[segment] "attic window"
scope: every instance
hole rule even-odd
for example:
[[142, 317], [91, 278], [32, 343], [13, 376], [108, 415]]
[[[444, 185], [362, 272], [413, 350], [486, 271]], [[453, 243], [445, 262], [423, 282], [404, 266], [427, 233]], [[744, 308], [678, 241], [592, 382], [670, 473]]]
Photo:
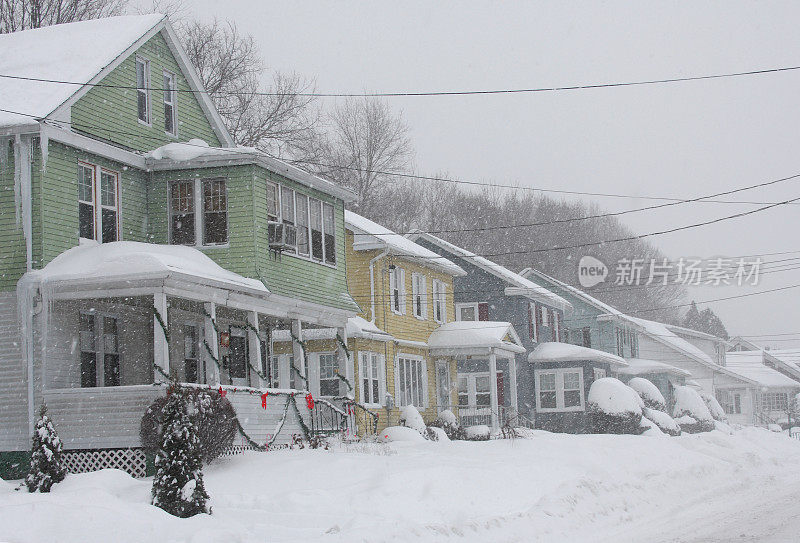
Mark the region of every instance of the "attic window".
[[149, 91], [150, 67], [148, 60], [143, 58], [136, 58], [136, 75], [137, 97], [138, 117], [139, 121], [149, 125], [151, 121], [151, 113]]
[[176, 94], [175, 75], [168, 72], [164, 72], [163, 77], [163, 93], [164, 109], [165, 131], [168, 135], [177, 135], [176, 106]]

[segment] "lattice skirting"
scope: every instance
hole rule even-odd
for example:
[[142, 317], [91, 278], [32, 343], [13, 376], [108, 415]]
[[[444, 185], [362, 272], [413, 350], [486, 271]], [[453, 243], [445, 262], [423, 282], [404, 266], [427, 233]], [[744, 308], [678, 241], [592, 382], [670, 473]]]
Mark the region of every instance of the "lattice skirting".
[[63, 456], [65, 467], [69, 473], [85, 473], [107, 468], [113, 468], [123, 470], [135, 477], [140, 478], [146, 476], [146, 455], [142, 449], [129, 449], [108, 449], [94, 450], [64, 451]]

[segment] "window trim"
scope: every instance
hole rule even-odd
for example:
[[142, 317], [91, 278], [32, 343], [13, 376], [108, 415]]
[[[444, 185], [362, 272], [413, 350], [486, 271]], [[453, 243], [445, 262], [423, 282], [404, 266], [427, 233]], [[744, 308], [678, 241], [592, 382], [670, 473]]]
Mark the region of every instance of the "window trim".
[[401, 403], [401, 392], [399, 374], [400, 365], [402, 361], [411, 361], [419, 364], [420, 371], [421, 399], [423, 405], [419, 406], [415, 405], [418, 409], [427, 409], [430, 403], [428, 391], [428, 373], [427, 361], [424, 356], [398, 352], [395, 357], [395, 362], [394, 366], [395, 370], [394, 378], [395, 388], [395, 400], [397, 407], [402, 407], [409, 404], [405, 404]]
[[[123, 319], [121, 314], [113, 311], [91, 309], [87, 310], [78, 310], [78, 334], [80, 334], [80, 315], [86, 315], [90, 316], [94, 319], [95, 359], [95, 387], [83, 387], [80, 383], [80, 374], [78, 379], [79, 385], [75, 388], [117, 388], [123, 386], [132, 386], [122, 384], [122, 369], [124, 361], [121, 337], [120, 331], [123, 324]], [[105, 355], [107, 354], [105, 350], [105, 318], [113, 319], [117, 321], [117, 350], [116, 354], [120, 371], [120, 385], [105, 385], [106, 378], [105, 373]], [[80, 348], [80, 338], [77, 351], [78, 357], [78, 371], [80, 373], [81, 355], [84, 351]]]
[[[443, 324], [447, 322], [447, 307], [446, 300], [447, 284], [443, 281], [434, 277], [432, 280], [432, 297], [433, 305], [432, 310], [433, 316], [433, 320], [439, 324]], [[437, 309], [440, 309], [440, 314], [441, 318], [436, 319]]]
[[[358, 351], [358, 375], [359, 397], [364, 405], [368, 407], [380, 407], [384, 405], [386, 393], [386, 377], [385, 356], [381, 353], [374, 351]], [[364, 383], [365, 379], [369, 379], [371, 387], [373, 381], [377, 381], [378, 387], [378, 401], [368, 401], [367, 394], [365, 394]], [[375, 357], [378, 367], [377, 366], [378, 375], [366, 377], [365, 369], [370, 368], [368, 373], [372, 374], [371, 369], [372, 357]], [[363, 362], [365, 358], [369, 358], [367, 363]], [[371, 390], [369, 396], [373, 396], [372, 395]], [[375, 400], [375, 398], [370, 399]]]
[[[81, 160], [77, 161], [78, 169], [84, 167], [92, 170], [92, 196], [94, 200], [92, 204], [93, 210], [92, 216], [93, 220], [93, 229], [94, 237], [92, 241], [99, 243], [103, 243], [102, 236], [103, 231], [102, 216], [102, 210], [111, 208], [102, 204], [102, 176], [104, 173], [114, 176], [115, 200], [114, 210], [116, 214], [116, 222], [115, 226], [116, 236], [116, 241], [122, 241], [122, 236], [121, 193], [120, 172], [95, 164]], [[90, 203], [76, 198], [78, 204], [88, 204]], [[80, 228], [78, 230], [79, 239], [87, 239], [80, 236]], [[80, 227], [80, 216], [78, 218]]]
[[[537, 412], [545, 413], [564, 412], [578, 412], [585, 411], [586, 405], [585, 388], [583, 368], [579, 367], [539, 369], [534, 371], [536, 406]], [[569, 373], [579, 373], [579, 386], [581, 402], [579, 406], [564, 407], [564, 374]], [[556, 408], [543, 408], [541, 405], [540, 380], [540, 374], [555, 374]]]
[[177, 79], [176, 74], [167, 70], [163, 70], [163, 75], [165, 79], [169, 76], [172, 86], [169, 90], [171, 95], [171, 103], [168, 103], [163, 94], [166, 89], [162, 89], [162, 97], [165, 110], [164, 116], [166, 122], [166, 108], [168, 104], [172, 109], [172, 124], [173, 131], [171, 132], [165, 129], [165, 134], [169, 136], [177, 138], [178, 136], [177, 100]]
[[[455, 303], [456, 321], [462, 321], [461, 314], [461, 310], [464, 308], [474, 308], [475, 317], [474, 321], [478, 322], [479, 318], [479, 310], [478, 308], [479, 302], [464, 302], [460, 303]], [[469, 321], [463, 321], [466, 322], [471, 322]]]
[[537, 306], [535, 302], [531, 301], [528, 304], [528, 324], [529, 338], [534, 342], [538, 343], [538, 321], [536, 317]]
[[[415, 318], [422, 321], [427, 320], [427, 276], [424, 274], [416, 272], [412, 272], [412, 313]], [[419, 298], [419, 314], [417, 314], [417, 298]]]
[[[341, 359], [336, 351], [321, 351], [313, 353], [317, 368], [316, 377], [317, 390], [319, 391], [319, 396], [328, 398], [341, 396], [343, 381], [336, 375], [342, 375], [342, 370], [347, 369], [342, 365], [342, 361]], [[332, 356], [336, 362], [336, 371], [333, 378], [325, 378], [326, 381], [331, 381], [336, 380], [338, 391], [336, 395], [323, 395], [321, 391], [321, 384], [323, 380], [322, 373], [321, 356]], [[306, 377], [309, 378], [308, 371]]]
[[[166, 185], [167, 196], [168, 230], [167, 237], [169, 245], [193, 247], [197, 249], [216, 248], [226, 248], [230, 246], [230, 211], [228, 189], [228, 177], [210, 177], [208, 178], [187, 178], [170, 179]], [[225, 243], [206, 244], [204, 228], [205, 224], [204, 190], [203, 182], [208, 181], [216, 181], [221, 180], [225, 182], [226, 211], [226, 239]], [[173, 243], [173, 223], [172, 186], [182, 182], [194, 183], [194, 220], [195, 240], [194, 244], [179, 244]]]
[[[136, 55], [135, 60], [135, 71], [138, 72], [138, 64], [141, 63], [144, 67], [144, 88], [140, 88], [138, 85], [138, 74], [135, 72], [136, 86], [137, 108], [137, 121], [141, 124], [148, 127], [152, 127], [152, 105], [150, 87], [151, 74], [150, 65], [150, 61], [148, 58]], [[138, 114], [138, 99], [139, 93], [144, 93], [146, 98], [146, 106], [147, 120], [142, 120]]]
[[[389, 269], [389, 300], [391, 312], [396, 315], [406, 315], [406, 299], [407, 295], [405, 281], [405, 269], [398, 266]], [[395, 309], [395, 301], [397, 301], [398, 309]]]
[[[276, 187], [277, 201], [277, 217], [267, 212], [267, 220], [277, 222], [283, 222], [283, 187], [295, 194], [293, 198], [294, 225], [297, 226], [297, 193], [307, 196], [308, 214], [308, 223], [307, 227], [309, 244], [309, 251], [308, 255], [299, 254], [297, 250], [293, 251], [284, 251], [281, 256], [288, 256], [326, 266], [333, 269], [337, 269], [339, 259], [335, 249], [338, 244], [340, 235], [336, 227], [336, 205], [316, 197], [308, 192], [298, 190], [286, 184], [277, 182], [267, 179], [266, 184]], [[321, 232], [322, 240], [322, 259], [316, 259], [313, 255], [311, 206], [313, 201], [319, 202]], [[324, 221], [324, 208], [327, 204], [333, 209], [334, 229], [334, 252], [333, 263], [328, 261], [325, 246], [325, 239], [326, 231]]]

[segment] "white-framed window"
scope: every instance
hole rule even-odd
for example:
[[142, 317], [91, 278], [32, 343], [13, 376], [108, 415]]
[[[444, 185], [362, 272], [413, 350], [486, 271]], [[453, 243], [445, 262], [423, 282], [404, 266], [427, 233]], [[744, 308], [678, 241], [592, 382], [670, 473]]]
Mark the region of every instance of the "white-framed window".
[[427, 365], [425, 360], [421, 356], [401, 354], [397, 357], [395, 377], [396, 401], [399, 407], [410, 405], [421, 408], [427, 407], [428, 402], [427, 395]]
[[318, 353], [320, 380], [320, 396], [340, 396], [342, 381], [339, 376], [339, 356], [335, 353]]
[[413, 313], [416, 318], [423, 320], [427, 318], [427, 278], [425, 275], [417, 273], [412, 273], [412, 295]]
[[136, 76], [137, 102], [138, 118], [139, 122], [149, 125], [151, 124], [151, 108], [149, 88], [150, 84], [150, 61], [141, 57], [136, 57]]
[[406, 313], [406, 302], [405, 269], [396, 266], [389, 269], [390, 307], [391, 311], [397, 314], [402, 315]]
[[336, 234], [335, 209], [333, 205], [299, 192], [287, 186], [267, 182], [267, 212], [268, 220], [297, 226], [297, 248], [282, 253], [302, 258], [309, 259], [332, 266], [336, 266]]
[[385, 359], [383, 355], [375, 352], [363, 351], [358, 353], [359, 370], [359, 377], [361, 401], [366, 405], [377, 406], [383, 405], [385, 398], [386, 379], [385, 378]]
[[593, 380], [597, 381], [596, 380], [607, 377], [607, 372], [605, 369], [601, 368], [593, 368]]
[[[228, 222], [226, 180], [221, 178], [211, 179], [181, 180], [171, 181], [169, 185], [170, 244], [179, 245], [206, 246], [223, 245], [228, 243]], [[203, 236], [197, 236], [198, 231]], [[198, 208], [201, 212], [197, 213]]]
[[435, 322], [442, 324], [447, 321], [446, 300], [446, 283], [437, 279], [432, 279], [432, 286], [433, 315]]
[[79, 238], [92, 239], [102, 243], [120, 240], [120, 226], [119, 177], [118, 173], [87, 162], [78, 162], [78, 196]]
[[163, 73], [163, 95], [164, 109], [165, 131], [168, 135], [177, 136], [177, 111], [176, 88], [176, 79], [175, 74], [165, 71]]
[[474, 302], [475, 303], [456, 303], [456, 320], [461, 321], [477, 321], [479, 316], [478, 303]]
[[536, 400], [537, 410], [544, 412], [567, 411], [584, 411], [583, 376], [582, 368], [559, 368], [557, 369], [544, 369], [535, 371], [536, 389]]
[[458, 375], [458, 384], [459, 406], [475, 408], [491, 408], [491, 377], [489, 372], [475, 372], [473, 373], [464, 373]]
[[761, 405], [762, 411], [788, 411], [788, 394], [784, 392], [769, 392], [761, 394]]
[[114, 386], [121, 386], [118, 320], [116, 316], [97, 313], [79, 312], [80, 376], [81, 387]]

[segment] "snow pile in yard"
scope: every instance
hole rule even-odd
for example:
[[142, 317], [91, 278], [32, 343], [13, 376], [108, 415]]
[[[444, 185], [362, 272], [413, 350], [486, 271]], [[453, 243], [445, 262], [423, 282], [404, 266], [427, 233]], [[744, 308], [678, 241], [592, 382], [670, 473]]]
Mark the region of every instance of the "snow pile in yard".
[[205, 484], [213, 500], [213, 513], [180, 520], [149, 504], [151, 479], [135, 480], [115, 470], [69, 476], [49, 494], [0, 491], [0, 541], [35, 543], [138, 543], [148, 541], [207, 543], [304, 542], [350, 543], [359, 542], [517, 542], [590, 541], [594, 543], [692, 541], [797, 541], [796, 503], [800, 492], [800, 443], [784, 435], [748, 427], [731, 436], [716, 432], [653, 440], [637, 436], [553, 434], [534, 430], [532, 439], [496, 440], [485, 442], [416, 443], [362, 444], [350, 451], [341, 448], [250, 453], [220, 459], [205, 468]]
[[714, 419], [718, 421], [722, 421], [726, 420], [726, 416], [724, 410], [714, 396], [704, 391], [698, 391], [701, 397], [705, 403], [710, 413]]
[[391, 426], [393, 427], [388, 427], [381, 432], [379, 439], [383, 442], [407, 441], [414, 442], [425, 442], [426, 440], [421, 433], [416, 430], [415, 429], [403, 426]]
[[415, 430], [424, 435], [426, 429], [426, 425], [422, 417], [416, 407], [412, 405], [402, 406], [400, 410], [400, 416], [399, 421], [401, 425]]
[[473, 425], [475, 426], [470, 426], [465, 429], [468, 439], [488, 439], [490, 435], [490, 430], [489, 426], [485, 425]]
[[[713, 422], [713, 417], [699, 393], [695, 390], [687, 386], [677, 386], [674, 391], [675, 401], [675, 405], [673, 409], [673, 414], [677, 417], [688, 416], [699, 422]], [[679, 424], [683, 424], [679, 419], [675, 419]]]
[[662, 411], [666, 409], [666, 401], [657, 387], [650, 381], [644, 378], [634, 377], [627, 384], [640, 396], [647, 406]]
[[588, 403], [596, 406], [603, 412], [609, 414], [616, 414], [633, 413], [641, 415], [644, 404], [642, 400], [634, 390], [615, 378], [609, 377], [596, 380], [592, 384], [588, 396]]

